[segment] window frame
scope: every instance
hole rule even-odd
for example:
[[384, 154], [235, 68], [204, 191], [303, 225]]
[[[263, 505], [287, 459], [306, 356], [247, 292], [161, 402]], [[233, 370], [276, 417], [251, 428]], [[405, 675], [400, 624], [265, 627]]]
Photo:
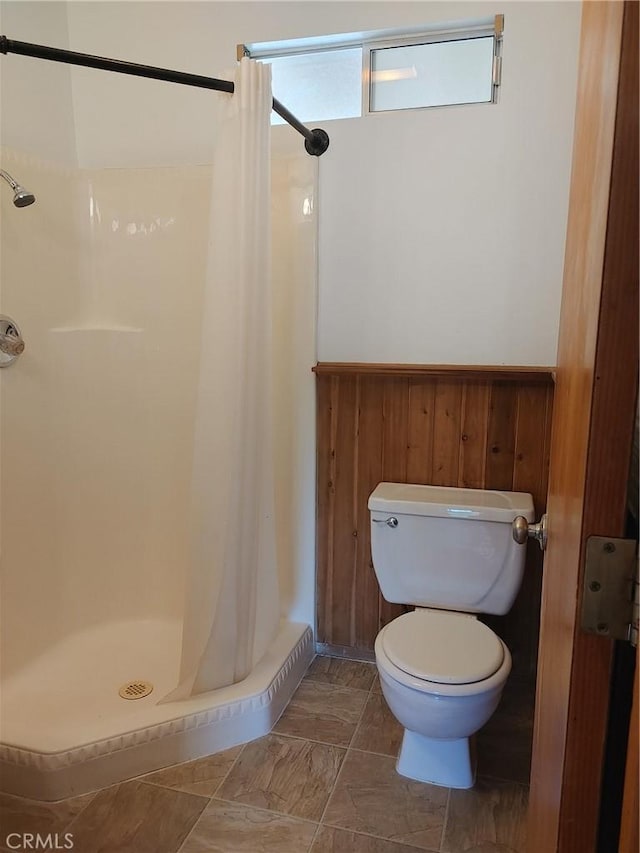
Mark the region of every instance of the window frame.
[[[238, 61], [244, 56], [259, 60], [295, 55], [306, 55], [359, 47], [362, 51], [361, 115], [353, 118], [364, 118], [398, 112], [438, 109], [465, 106], [483, 106], [497, 103], [502, 74], [502, 49], [504, 25], [504, 14], [497, 14], [491, 19], [486, 18], [480, 21], [444, 24], [412, 30], [391, 30], [318, 37], [311, 37], [281, 42], [270, 42], [237, 45], [237, 57]], [[491, 73], [491, 99], [487, 101], [394, 108], [385, 110], [371, 110], [371, 56], [373, 51], [391, 48], [410, 47], [449, 41], [462, 41], [488, 37], [493, 37], [493, 61]]]
[[[492, 27], [486, 27], [463, 31], [440, 31], [413, 38], [397, 38], [384, 41], [370, 41], [362, 44], [362, 117], [397, 112], [465, 106], [478, 106], [497, 103], [500, 83], [501, 59], [501, 43]], [[371, 110], [372, 94], [372, 52], [379, 50], [418, 46], [455, 41], [470, 41], [474, 39], [493, 37], [493, 61], [491, 73], [491, 98], [487, 101], [474, 101], [459, 103], [426, 105], [411, 107], [400, 107], [383, 110]]]

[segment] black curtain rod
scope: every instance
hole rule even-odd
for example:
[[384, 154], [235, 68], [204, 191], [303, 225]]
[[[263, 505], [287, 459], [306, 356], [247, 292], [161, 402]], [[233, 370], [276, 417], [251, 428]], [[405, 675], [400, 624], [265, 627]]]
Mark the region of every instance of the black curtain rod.
[[[0, 36], [0, 53], [5, 54], [11, 53], [75, 65], [99, 69], [197, 87], [233, 93], [235, 88], [233, 82], [139, 64], [132, 63], [19, 41], [11, 40], [4, 36]], [[329, 138], [326, 132], [319, 128], [310, 130], [297, 119], [284, 105], [274, 98], [273, 103], [273, 110], [305, 138], [305, 149], [310, 155], [319, 156], [325, 152], [329, 145]]]

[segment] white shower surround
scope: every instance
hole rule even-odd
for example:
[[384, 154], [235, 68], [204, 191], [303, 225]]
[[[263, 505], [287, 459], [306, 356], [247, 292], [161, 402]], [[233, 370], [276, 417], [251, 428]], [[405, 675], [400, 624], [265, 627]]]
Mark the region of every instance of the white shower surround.
[[[54, 661], [36, 662], [22, 675], [37, 684], [44, 675], [56, 683], [58, 703], [55, 709], [48, 707], [30, 708], [21, 684], [4, 686], [3, 741], [0, 745], [0, 791], [39, 800], [53, 801], [86, 793], [166, 766], [200, 758], [267, 734], [281, 715], [313, 657], [313, 635], [308, 626], [285, 622], [264, 658], [242, 683], [178, 702], [157, 704], [158, 694], [175, 679], [179, 649], [180, 625], [162, 626], [173, 635], [173, 660], [155, 660], [155, 666], [144, 668], [145, 675], [151, 675], [156, 686], [150, 696], [133, 701], [120, 699], [117, 692], [121, 676], [107, 660], [100, 670], [101, 693], [92, 695], [100, 701], [104, 718], [85, 719], [76, 701], [81, 694], [78, 686], [95, 665], [93, 655], [98, 637], [73, 638], [73, 646], [54, 653]], [[104, 628], [135, 647], [136, 632], [146, 628], [135, 624], [125, 627], [115, 625]], [[108, 714], [117, 707], [120, 715], [115, 720]], [[130, 662], [130, 670], [140, 671], [137, 662]], [[31, 711], [26, 724], [23, 714]]]
[[[166, 638], [180, 636], [188, 520], [186, 512], [199, 344], [201, 281], [205, 264], [209, 166], [156, 169], [77, 171], [4, 149], [1, 164], [36, 192], [38, 203], [21, 212], [12, 207], [9, 194], [2, 195], [2, 310], [19, 321], [28, 346], [20, 360], [2, 375], [2, 665], [4, 714], [0, 718], [0, 772], [4, 791], [52, 801], [223, 749], [267, 733], [280, 715], [312, 658], [314, 479], [314, 406], [316, 227], [314, 204], [316, 160], [298, 154], [273, 158], [274, 229], [276, 356], [286, 368], [275, 390], [278, 422], [276, 494], [284, 510], [277, 529], [282, 621], [280, 632], [264, 659], [242, 684], [180, 702], [155, 705], [177, 683], [179, 640], [166, 652]], [[117, 697], [121, 682], [141, 677], [156, 683], [151, 696], [131, 703]], [[63, 694], [69, 685], [67, 711], [62, 700], [56, 713], [73, 723], [66, 731], [46, 709], [48, 697]], [[80, 701], [74, 685], [92, 677], [99, 708]], [[152, 622], [164, 638], [146, 660], [137, 650], [152, 643]], [[120, 670], [107, 650], [120, 642]], [[26, 732], [21, 727], [33, 709], [41, 713]], [[114, 702], [128, 709], [108, 717]], [[107, 717], [102, 728], [94, 723], [100, 713]]]

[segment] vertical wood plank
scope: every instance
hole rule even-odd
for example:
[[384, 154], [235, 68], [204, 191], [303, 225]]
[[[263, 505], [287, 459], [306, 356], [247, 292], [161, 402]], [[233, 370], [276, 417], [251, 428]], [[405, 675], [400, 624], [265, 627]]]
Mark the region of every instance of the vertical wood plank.
[[[539, 520], [546, 507], [546, 495], [548, 475], [548, 458], [545, 463], [545, 455], [549, 450], [551, 396], [546, 386], [522, 386], [517, 389], [517, 413], [513, 481], [513, 491], [530, 492], [533, 497], [536, 519]], [[505, 642], [514, 649], [514, 673], [529, 681], [534, 681], [537, 667], [540, 614], [539, 602], [541, 598], [543, 555], [537, 543], [529, 542], [526, 567], [521, 589], [511, 610], [505, 618]]]
[[[509, 457], [512, 465], [507, 477], [515, 489], [532, 492], [537, 505], [545, 495], [553, 386], [526, 381], [510, 383], [494, 394], [490, 371], [486, 383], [477, 378], [418, 376], [349, 373], [343, 369], [338, 374], [318, 376], [318, 477], [317, 609], [318, 641], [358, 653], [371, 651], [379, 628], [408, 608], [383, 601], [371, 563], [368, 495], [379, 481], [431, 483], [479, 488], [505, 488], [497, 481]], [[512, 650], [522, 677], [529, 677], [535, 664], [537, 617], [539, 606], [539, 560], [535, 547], [530, 551], [523, 589], [510, 617], [493, 619], [492, 624]], [[500, 454], [500, 463], [486, 471], [489, 434], [506, 436], [507, 453]]]
[[433, 485], [456, 486], [458, 481], [458, 473], [459, 465], [463, 383], [452, 381], [438, 381], [435, 390], [435, 402], [433, 436]]
[[409, 394], [407, 468], [407, 481], [411, 483], [424, 484], [431, 484], [433, 475], [433, 432], [435, 401], [435, 381], [432, 377], [425, 379], [411, 379], [409, 383]]
[[640, 657], [636, 648], [636, 662], [634, 682], [631, 719], [629, 729], [622, 810], [618, 853], [636, 853], [640, 849], [639, 826], [638, 817], [640, 809], [639, 782], [640, 773], [639, 760], [640, 740], [639, 736], [640, 724], [639, 708], [640, 692], [639, 687]]
[[356, 521], [354, 509], [354, 495], [357, 441], [357, 377], [341, 376], [338, 381], [338, 400], [336, 416], [331, 423], [336, 425], [333, 440], [335, 445], [334, 510], [333, 552], [330, 562], [332, 567], [330, 603], [332, 628], [332, 642], [346, 646], [352, 645], [353, 599], [355, 583], [356, 534]]
[[384, 482], [406, 482], [407, 468], [408, 422], [409, 379], [398, 377], [384, 379], [383, 404], [383, 445], [382, 468]]
[[541, 493], [544, 497], [546, 504], [548, 490], [551, 446], [552, 423], [554, 404], [554, 386], [547, 387], [546, 404], [546, 418], [544, 430], [545, 436], [543, 455], [541, 461], [541, 468], [543, 472], [543, 478], [541, 486]]
[[[502, 385], [492, 389], [491, 400], [494, 409], [489, 416], [487, 457], [493, 464], [487, 470], [487, 488], [505, 488], [532, 493], [537, 508], [544, 503], [545, 497], [540, 495], [540, 483], [547, 480], [541, 464], [545, 442], [546, 404], [546, 387], [533, 385], [508, 387]], [[537, 658], [542, 562], [541, 552], [537, 543], [529, 542], [527, 546], [527, 562], [522, 584], [511, 610], [502, 617], [494, 617], [488, 620], [509, 648], [513, 662], [512, 678], [530, 682], [534, 681]]]
[[[383, 406], [383, 461], [382, 466], [383, 482], [407, 482], [409, 383], [407, 378], [399, 377], [385, 379]], [[387, 602], [380, 593], [378, 597], [378, 622], [381, 627], [408, 609], [403, 605]]]
[[489, 383], [466, 382], [463, 389], [458, 481], [457, 486], [468, 488], [484, 488], [485, 480], [486, 454], [490, 387]]
[[378, 603], [379, 589], [372, 564], [370, 542], [370, 520], [368, 508], [368, 496], [383, 477], [382, 455], [383, 451], [383, 401], [384, 379], [362, 375], [359, 379], [358, 457], [356, 474], [357, 512], [355, 613], [354, 620], [354, 646], [358, 649], [372, 649], [378, 630]]
[[335, 492], [335, 444], [333, 438], [332, 420], [336, 414], [335, 405], [337, 401], [337, 377], [329, 376], [317, 377], [317, 505], [316, 518], [317, 524], [316, 547], [316, 635], [319, 642], [329, 642], [332, 635], [331, 610], [328, 605], [332, 598], [331, 586], [333, 571], [333, 540], [335, 524], [334, 502]]
[[515, 438], [517, 411], [517, 389], [511, 384], [496, 382], [492, 384], [490, 397], [485, 476], [485, 487], [489, 489], [502, 489], [511, 490], [513, 486], [513, 472], [515, 448]]
[[524, 386], [516, 389], [517, 397], [516, 405], [517, 411], [513, 473], [513, 491], [528, 491], [533, 495], [536, 517], [543, 513], [546, 503], [546, 473], [539, 461], [544, 458], [545, 448], [545, 429], [548, 417], [547, 407], [548, 403], [547, 390], [545, 386]]

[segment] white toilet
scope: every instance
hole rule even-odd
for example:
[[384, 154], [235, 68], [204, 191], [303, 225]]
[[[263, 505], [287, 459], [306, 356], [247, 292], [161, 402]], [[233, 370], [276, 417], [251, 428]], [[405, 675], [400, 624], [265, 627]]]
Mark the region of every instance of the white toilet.
[[383, 596], [387, 601], [414, 605], [416, 609], [393, 620], [380, 631], [375, 641], [375, 654], [383, 693], [390, 708], [405, 730], [396, 769], [409, 778], [453, 788], [470, 788], [475, 781], [475, 766], [469, 738], [487, 722], [497, 707], [511, 667], [511, 655], [505, 644], [492, 630], [477, 619], [475, 613], [505, 614], [511, 607], [522, 581], [526, 546], [517, 544], [512, 535], [512, 524], [517, 515], [534, 520], [533, 500], [530, 494], [390, 483], [380, 483], [369, 497], [373, 565]]

